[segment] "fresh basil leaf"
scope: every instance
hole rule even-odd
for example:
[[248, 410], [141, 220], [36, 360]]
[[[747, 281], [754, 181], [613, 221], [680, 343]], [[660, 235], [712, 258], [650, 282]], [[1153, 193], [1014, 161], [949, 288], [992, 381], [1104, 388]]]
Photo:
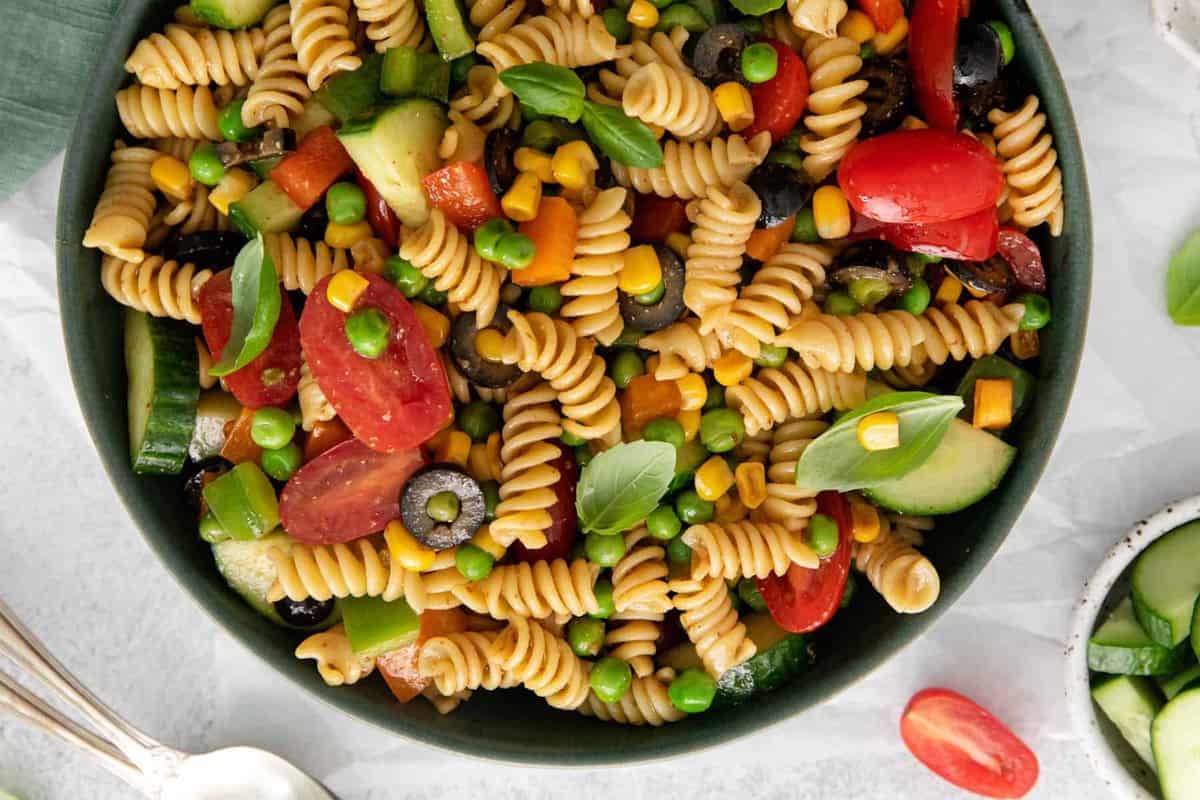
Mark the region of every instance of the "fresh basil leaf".
[[589, 136], [611, 160], [630, 167], [653, 168], [661, 166], [664, 158], [661, 146], [648, 126], [639, 120], [628, 116], [618, 107], [603, 105], [590, 101], [584, 103], [582, 122]]
[[667, 442], [637, 441], [618, 445], [598, 455], [583, 469], [577, 489], [576, 507], [579, 525], [586, 533], [616, 534], [633, 527], [652, 512], [665, 494], [674, 476], [675, 448]]
[[1171, 260], [1169, 265], [1167, 295], [1169, 315], [1177, 325], [1200, 325], [1200, 231], [1193, 234]]
[[731, 5], [743, 14], [751, 16], [762, 16], [780, 8], [784, 5], [784, 0], [730, 0]]
[[518, 97], [522, 105], [540, 114], [561, 117], [571, 122], [577, 122], [584, 110], [585, 85], [573, 70], [552, 64], [538, 62], [509, 68], [500, 74], [500, 81]]
[[260, 232], [254, 240], [247, 243], [238, 254], [231, 274], [233, 317], [230, 334], [219, 361], [209, 369], [209, 373], [220, 378], [243, 367], [263, 352], [270, 343], [280, 312], [282, 294], [272, 259], [266, 251], [263, 238]]
[[[796, 483], [806, 489], [846, 491], [871, 487], [902, 477], [923, 464], [933, 453], [964, 404], [960, 396], [940, 396], [922, 392], [895, 392], [882, 395], [845, 415], [809, 445], [800, 458], [795, 475]], [[890, 411], [899, 417], [901, 446], [888, 450], [869, 452], [858, 441], [857, 426], [862, 417], [882, 411]]]

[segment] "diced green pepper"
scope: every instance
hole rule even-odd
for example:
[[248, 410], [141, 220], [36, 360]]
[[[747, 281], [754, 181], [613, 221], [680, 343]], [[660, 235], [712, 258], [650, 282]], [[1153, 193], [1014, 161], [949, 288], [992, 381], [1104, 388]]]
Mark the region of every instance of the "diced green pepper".
[[259, 538], [274, 530], [280, 523], [277, 497], [270, 481], [257, 464], [249, 461], [236, 466], [207, 485], [203, 491], [204, 500], [221, 528], [232, 538], [238, 540], [250, 540]]
[[386, 601], [378, 597], [346, 597], [341, 602], [345, 631], [351, 647], [356, 654], [371, 657], [405, 646], [415, 640], [419, 632], [420, 619], [404, 599]]

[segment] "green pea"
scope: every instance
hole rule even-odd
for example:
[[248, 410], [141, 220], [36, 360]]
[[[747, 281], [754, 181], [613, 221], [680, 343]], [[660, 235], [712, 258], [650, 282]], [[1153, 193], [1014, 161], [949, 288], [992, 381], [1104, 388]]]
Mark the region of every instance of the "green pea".
[[745, 605], [757, 612], [762, 612], [767, 610], [767, 605], [760, 592], [754, 579], [750, 578], [744, 578], [738, 582], [737, 590], [738, 596]]
[[529, 266], [533, 261], [536, 254], [536, 246], [531, 238], [525, 234], [519, 233], [511, 233], [503, 235], [496, 247], [497, 263], [511, 270], [518, 270]]
[[686, 713], [702, 713], [710, 708], [715, 697], [717, 689], [716, 681], [702, 669], [690, 668], [680, 673], [671, 683], [668, 689], [668, 695], [675, 708]]
[[500, 416], [497, 410], [491, 405], [482, 401], [473, 401], [460, 409], [457, 416], [458, 427], [476, 442], [483, 442], [500, 427]]
[[274, 449], [264, 449], [261, 458], [261, 465], [264, 472], [272, 478], [278, 481], [288, 481], [300, 467], [303, 459], [302, 452], [293, 441], [280, 448]]
[[466, 83], [468, 73], [471, 68], [479, 63], [478, 57], [473, 53], [468, 53], [451, 61], [451, 83], [453, 87], [458, 87]]
[[261, 131], [260, 127], [250, 128], [246, 127], [242, 118], [242, 111], [245, 100], [238, 100], [231, 103], [222, 110], [218, 120], [218, 126], [222, 135], [226, 140], [234, 142], [245, 142], [253, 140]]
[[216, 146], [210, 142], [198, 146], [189, 159], [189, 170], [193, 178], [198, 182], [206, 186], [215, 186], [224, 178], [225, 168], [217, 154]]
[[354, 183], [346, 182], [339, 182], [330, 187], [326, 195], [326, 208], [330, 220], [336, 224], [347, 225], [358, 223], [364, 219], [366, 211], [366, 199], [363, 190]]
[[696, 34], [702, 33], [710, 27], [709, 23], [697, 9], [690, 5], [680, 2], [675, 2], [664, 10], [660, 16], [659, 23], [655, 26], [655, 30], [668, 33], [676, 27], [682, 27], [691, 33]]
[[649, 514], [645, 522], [648, 531], [652, 537], [661, 541], [669, 541], [678, 536], [682, 529], [682, 523], [672, 507], [668, 505], [661, 505]]
[[617, 8], [608, 8], [601, 14], [606, 30], [621, 44], [628, 43], [632, 37], [633, 27], [626, 17], [626, 13]]
[[591, 462], [594, 457], [594, 454], [588, 445], [579, 445], [574, 448], [574, 454], [577, 466], [581, 469]]
[[765, 32], [764, 24], [761, 18], [754, 16], [747, 16], [737, 19], [736, 24], [743, 28], [747, 32], [751, 38], [762, 37]]
[[832, 518], [824, 514], [815, 514], [810, 518], [807, 533], [808, 544], [819, 558], [826, 558], [832, 555], [838, 547], [839, 537], [838, 525]]
[[480, 257], [493, 262], [498, 261], [497, 249], [501, 240], [504, 236], [514, 232], [512, 225], [504, 218], [493, 218], [482, 225], [475, 231], [473, 240], [474, 248]]
[[890, 295], [891, 288], [887, 281], [877, 278], [856, 278], [849, 283], [848, 290], [849, 295], [863, 308], [872, 309]]
[[686, 565], [690, 564], [692, 555], [692, 551], [689, 545], [684, 542], [682, 537], [678, 536], [667, 542], [667, 552], [668, 560], [672, 563]]
[[553, 284], [534, 287], [530, 290], [527, 300], [529, 308], [533, 311], [543, 313], [548, 315], [556, 313], [562, 305], [563, 300], [561, 292], [558, 286]]
[[1019, 324], [1020, 330], [1033, 331], [1039, 330], [1047, 325], [1051, 320], [1051, 309], [1049, 301], [1041, 295], [1027, 293], [1019, 296], [1012, 302], [1024, 304], [1025, 312]]
[[426, 502], [426, 514], [435, 521], [449, 524], [454, 522], [458, 517], [461, 509], [461, 503], [457, 495], [449, 490], [436, 493]]
[[490, 575], [494, 565], [494, 559], [490, 553], [471, 543], [467, 543], [460, 546], [455, 553], [455, 564], [458, 571], [467, 579], [473, 581], [483, 580]]
[[625, 389], [634, 378], [645, 373], [645, 368], [643, 360], [633, 349], [623, 349], [609, 362], [609, 375], [619, 389]]
[[607, 703], [617, 703], [628, 691], [632, 682], [632, 673], [628, 663], [620, 659], [612, 657], [605, 657], [596, 662], [590, 673], [590, 684], [593, 691], [600, 700]]
[[566, 632], [568, 641], [574, 653], [580, 657], [587, 658], [596, 656], [602, 647], [605, 634], [605, 625], [602, 620], [589, 618], [578, 618], [573, 620], [568, 624]]
[[993, 20], [985, 23], [995, 30], [1000, 40], [1004, 65], [1010, 64], [1015, 56], [1015, 40], [1012, 31], [1006, 23], [998, 20]]
[[746, 433], [742, 415], [732, 409], [720, 408], [704, 413], [701, 419], [700, 432], [700, 440], [711, 453], [723, 453], [731, 451], [745, 439]]
[[553, 151], [560, 145], [570, 141], [580, 140], [584, 137], [578, 129], [561, 120], [553, 119], [533, 121], [527, 125], [522, 133], [521, 145], [548, 153]]
[[277, 449], [286, 446], [293, 438], [295, 431], [295, 423], [291, 414], [284, 409], [273, 407], [265, 407], [256, 410], [252, 418], [251, 437], [254, 443], [265, 449]]
[[368, 307], [357, 311], [348, 316], [344, 325], [346, 337], [357, 354], [367, 359], [375, 359], [381, 356], [386, 349], [390, 339], [390, 321], [378, 308]]
[[715, 513], [715, 506], [712, 502], [704, 500], [692, 489], [688, 489], [678, 495], [675, 502], [675, 511], [682, 522], [689, 525], [702, 524], [711, 521]]
[[778, 70], [778, 54], [770, 44], [760, 42], [750, 45], [743, 50], [741, 58], [741, 71], [746, 80], [754, 84], [766, 82], [774, 78]]
[[230, 538], [216, 519], [215, 515], [210, 512], [202, 517], [199, 522], [199, 535], [205, 542], [212, 543], [216, 543], [224, 541]]
[[660, 281], [658, 285], [650, 291], [640, 294], [634, 295], [635, 301], [642, 305], [647, 306], [655, 305], [661, 301], [665, 294], [665, 282]]
[[587, 559], [594, 564], [604, 567], [611, 567], [616, 565], [624, 555], [626, 550], [624, 539], [621, 535], [611, 535], [592, 533], [585, 537], [585, 551]]
[[682, 425], [673, 418], [657, 418], [646, 424], [643, 429], [643, 439], [647, 441], [657, 441], [666, 442], [677, 448], [682, 447], [685, 441], [685, 435]]
[[705, 402], [702, 411], [708, 411], [724, 407], [725, 403], [725, 387], [719, 383], [711, 382], [708, 386], [708, 390]]
[[786, 363], [789, 353], [788, 348], [771, 344], [763, 344], [760, 349], [760, 353], [759, 357], [755, 359], [755, 364], [761, 367], [778, 368], [782, 366]]
[[568, 446], [575, 447], [584, 445], [588, 441], [569, 431], [564, 430], [560, 437], [561, 441]]
[[414, 298], [421, 294], [429, 285], [430, 281], [413, 265], [408, 261], [398, 256], [391, 256], [385, 263], [383, 277], [398, 288], [408, 298]]
[[499, 489], [499, 484], [495, 481], [486, 481], [481, 484], [485, 503], [485, 520], [490, 522], [495, 520], [496, 516], [496, 509], [500, 502]]
[[445, 305], [448, 298], [448, 293], [436, 289], [434, 285], [430, 282], [419, 294], [416, 299], [432, 307], [439, 307]]
[[857, 589], [857, 580], [854, 574], [850, 573], [847, 577], [847, 581], [844, 590], [840, 603], [839, 608], [846, 608], [852, 601]]
[[850, 316], [858, 313], [862, 310], [861, 306], [855, 299], [845, 292], [839, 291], [833, 291], [827, 297], [824, 306], [825, 313], [835, 316]]
[[792, 242], [815, 244], [821, 241], [816, 226], [814, 213], [812, 207], [806, 207], [797, 212], [791, 237]]
[[866, 42], [861, 45], [859, 56], [861, 60], [868, 60], [872, 58], [876, 55], [876, 49], [872, 42]]
[[589, 614], [589, 617], [597, 619], [605, 619], [615, 614], [615, 605], [613, 597], [613, 586], [611, 580], [605, 576], [595, 582], [593, 589], [598, 608], [597, 612]]
[[905, 311], [915, 315], [920, 315], [929, 307], [931, 299], [931, 290], [925, 278], [917, 277], [912, 280], [912, 286], [899, 296], [899, 307]]

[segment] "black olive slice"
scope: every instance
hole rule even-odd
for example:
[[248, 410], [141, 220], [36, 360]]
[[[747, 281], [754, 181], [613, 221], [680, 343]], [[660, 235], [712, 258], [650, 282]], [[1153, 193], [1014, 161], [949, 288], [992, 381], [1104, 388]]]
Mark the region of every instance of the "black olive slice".
[[[480, 356], [476, 348], [475, 339], [478, 332], [475, 312], [461, 314], [455, 319], [450, 338], [450, 352], [459, 371], [472, 382], [482, 387], [495, 389], [507, 387], [522, 374], [518, 366], [489, 361]], [[507, 315], [508, 309], [501, 304], [497, 310], [489, 327], [494, 328], [505, 334], [512, 328]]]
[[519, 174], [515, 164], [515, 152], [520, 147], [521, 135], [515, 131], [504, 128], [499, 128], [490, 132], [485, 141], [484, 162], [490, 185], [497, 196], [503, 195], [512, 185]]
[[313, 242], [319, 242], [323, 241], [329, 221], [327, 206], [323, 200], [312, 205], [302, 216], [295, 235]]
[[855, 78], [868, 81], [868, 88], [860, 98], [867, 104], [867, 112], [862, 118], [863, 129], [862, 137], [871, 137], [895, 129], [902, 122], [909, 108], [912, 91], [910, 76], [904, 65], [893, 59], [876, 58], [866, 62]]
[[233, 464], [225, 459], [217, 456], [205, 460], [195, 466], [195, 470], [186, 480], [184, 486], [184, 494], [189, 505], [199, 517], [203, 505], [202, 495], [204, 487], [209, 483], [232, 468]]
[[[401, 516], [405, 526], [412, 535], [428, 547], [438, 550], [445, 550], [468, 541], [484, 522], [486, 505], [481, 485], [456, 466], [444, 463], [426, 466], [412, 475], [405, 484], [400, 497]], [[426, 509], [430, 499], [443, 492], [452, 492], [459, 499], [459, 513], [452, 522], [441, 522], [431, 517]]]
[[242, 143], [234, 142], [223, 142], [217, 145], [217, 155], [222, 164], [227, 168], [268, 158], [280, 157], [296, 149], [296, 139], [294, 131], [282, 128], [269, 130], [256, 140]]
[[997, 255], [983, 262], [975, 262], [952, 260], [945, 261], [943, 266], [966, 287], [982, 294], [1007, 293], [1013, 285], [1013, 275], [1007, 263], [1002, 257]]
[[741, 53], [750, 42], [749, 34], [741, 26], [731, 23], [712, 26], [697, 41], [692, 57], [692, 65], [698, 77], [707, 83], [714, 84], [730, 81], [744, 82], [740, 67]]
[[863, 266], [849, 266], [834, 271], [830, 276], [830, 280], [841, 285], [847, 285], [856, 280], [865, 279], [882, 280], [889, 286], [892, 294], [902, 293], [910, 288], [912, 283], [910, 276], [904, 271], [881, 269], [877, 267]]
[[632, 295], [621, 292], [619, 302], [620, 313], [626, 325], [645, 333], [650, 333], [663, 329], [678, 320], [685, 310], [684, 297], [685, 273], [683, 260], [665, 245], [657, 244], [653, 246], [659, 259], [664, 281], [664, 294], [658, 302], [651, 305], [643, 305]]
[[309, 598], [299, 601], [294, 601], [285, 596], [273, 604], [276, 611], [285, 624], [299, 628], [312, 628], [326, 621], [332, 613], [336, 605], [336, 601], [332, 598], [324, 601]]
[[779, 225], [805, 207], [811, 199], [816, 188], [807, 175], [781, 163], [767, 162], [757, 167], [746, 182], [760, 199], [762, 208], [757, 224], [759, 228], [767, 228]]
[[212, 231], [203, 231], [195, 233], [178, 236], [167, 244], [164, 250], [164, 257], [183, 263], [193, 264], [200, 268], [221, 269], [232, 266], [238, 254], [247, 241], [245, 236], [235, 231], [222, 232]]
[[961, 25], [959, 31], [953, 75], [953, 84], [956, 89], [973, 89], [990, 84], [998, 78], [1003, 65], [1003, 52], [999, 34], [990, 26], [982, 23], [974, 22]]

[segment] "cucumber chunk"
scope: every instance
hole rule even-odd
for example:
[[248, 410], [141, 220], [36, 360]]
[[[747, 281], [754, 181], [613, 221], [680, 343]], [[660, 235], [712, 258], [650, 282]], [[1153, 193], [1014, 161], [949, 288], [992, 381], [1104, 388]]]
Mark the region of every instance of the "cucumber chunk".
[[1200, 689], [1193, 689], [1182, 693], [1167, 703], [1155, 718], [1151, 728], [1152, 745], [1164, 800], [1194, 800], [1200, 796], [1200, 759], [1196, 755], [1200, 750]]
[[938, 447], [925, 463], [905, 476], [863, 491], [876, 503], [892, 510], [906, 514], [927, 515], [950, 514], [971, 506], [995, 489], [1011, 466], [1017, 450], [990, 433], [977, 429], [960, 419], [954, 419]]
[[128, 376], [128, 423], [131, 459], [134, 472], [141, 474], [177, 474], [182, 470], [194, 429], [199, 391], [199, 369], [197, 352], [192, 333], [186, 325], [172, 320], [158, 318], [130, 309], [125, 314], [125, 357]]
[[1163, 703], [1158, 691], [1148, 679], [1143, 677], [1120, 676], [1106, 681], [1094, 687], [1092, 691], [1093, 699], [1122, 735], [1136, 753], [1153, 768], [1154, 756], [1151, 744], [1151, 726]]
[[394, 47], [385, 52], [380, 83], [382, 93], [397, 97], [424, 97], [442, 102], [448, 101], [451, 70], [450, 64], [435, 54], [420, 52], [410, 47]]
[[1135, 562], [1130, 581], [1135, 613], [1142, 627], [1152, 640], [1166, 647], [1174, 647], [1183, 642], [1191, 632], [1196, 601], [1200, 594], [1200, 522], [1193, 522], [1182, 526], [1168, 533], [1149, 546]]
[[275, 4], [277, 0], [192, 0], [191, 7], [197, 17], [212, 26], [229, 29], [242, 29], [255, 24], [260, 21]]
[[303, 212], [281, 188], [272, 181], [266, 180], [230, 207], [230, 219], [240, 231], [249, 237], [253, 237], [260, 232], [264, 234], [279, 233], [291, 231], [299, 225]]
[[348, 597], [341, 602], [347, 638], [355, 653], [364, 656], [375, 656], [408, 645], [417, 638], [420, 627], [420, 619], [404, 599], [386, 601], [378, 597]]
[[1181, 667], [1187, 655], [1185, 648], [1167, 648], [1149, 638], [1135, 616], [1131, 599], [1125, 599], [1110, 615], [1088, 641], [1088, 667], [1094, 671], [1113, 674], [1150, 675], [1170, 674]]
[[474, 38], [468, 25], [465, 11], [461, 0], [426, 0], [424, 5], [427, 24], [432, 38], [443, 59], [450, 61], [474, 51], [475, 45]]
[[314, 99], [338, 120], [343, 123], [361, 114], [377, 104], [380, 98], [380, 82], [384, 57], [376, 52], [364, 57], [362, 65], [358, 69], [348, 72], [341, 72], [330, 78], [314, 95]]
[[743, 618], [749, 638], [756, 644], [757, 654], [747, 661], [726, 671], [719, 679], [715, 705], [730, 706], [744, 702], [754, 696], [772, 691], [789, 682], [809, 665], [810, 660], [804, 636], [786, 632], [767, 614], [753, 614]]
[[[213, 556], [219, 572], [227, 582], [254, 610], [277, 625], [292, 628], [281, 617], [267, 597], [277, 575], [276, 565], [269, 555], [270, 549], [277, 548], [286, 554], [290, 552], [293, 542], [285, 533], [276, 532], [255, 540], [241, 541], [230, 539], [212, 545]], [[319, 630], [330, 626], [340, 619], [340, 608], [335, 606], [332, 614], [318, 625], [302, 630]]]
[[1193, 688], [1200, 683], [1200, 664], [1195, 664], [1173, 675], [1158, 678], [1160, 688], [1164, 696], [1169, 700], [1186, 690]]

